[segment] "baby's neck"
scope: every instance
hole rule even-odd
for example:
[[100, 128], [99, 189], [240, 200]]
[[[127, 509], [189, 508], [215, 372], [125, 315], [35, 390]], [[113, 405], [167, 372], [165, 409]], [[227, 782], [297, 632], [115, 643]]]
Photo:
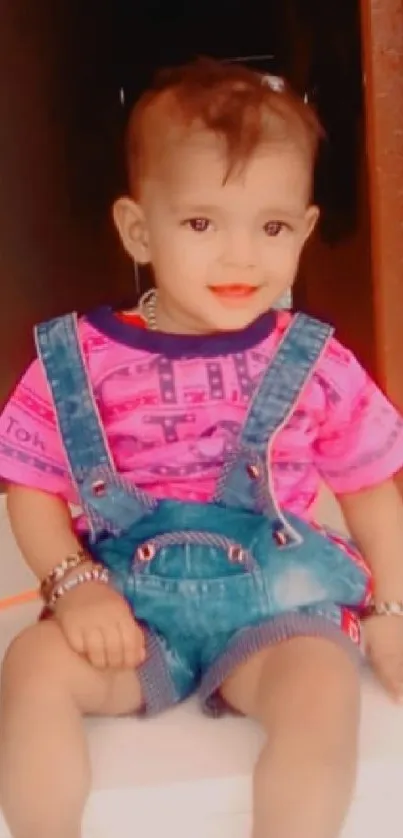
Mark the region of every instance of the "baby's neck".
[[161, 304], [157, 290], [153, 289], [141, 297], [137, 308], [134, 313], [138, 314], [143, 317], [149, 330], [172, 334], [196, 336], [209, 335], [217, 333], [217, 330], [210, 330], [195, 322], [185, 316], [173, 315], [168, 308]]

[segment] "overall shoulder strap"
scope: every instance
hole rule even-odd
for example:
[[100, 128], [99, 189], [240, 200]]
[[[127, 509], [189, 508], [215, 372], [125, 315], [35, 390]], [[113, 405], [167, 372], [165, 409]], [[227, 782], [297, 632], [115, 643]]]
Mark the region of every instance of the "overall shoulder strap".
[[310, 378], [321, 355], [333, 332], [331, 327], [303, 314], [298, 314], [293, 317], [274, 357], [267, 366], [251, 404], [239, 439], [236, 453], [233, 460], [225, 467], [216, 491], [216, 500], [226, 505], [252, 509], [273, 509], [276, 500], [271, 497], [267, 467], [267, 457], [268, 447], [275, 434], [285, 423], [293, 411], [303, 389]]
[[297, 314], [293, 318], [274, 357], [269, 364], [252, 401], [241, 436], [241, 446], [265, 449], [269, 441], [278, 428], [282, 426], [294, 407], [303, 389], [310, 377], [326, 344], [333, 333], [332, 327], [304, 314]]
[[38, 355], [43, 365], [52, 396], [62, 440], [74, 480], [79, 488], [91, 470], [98, 466], [112, 466], [112, 459], [105, 436], [84, 360], [78, 332], [77, 315], [69, 314], [38, 325], [35, 330], [35, 337]]

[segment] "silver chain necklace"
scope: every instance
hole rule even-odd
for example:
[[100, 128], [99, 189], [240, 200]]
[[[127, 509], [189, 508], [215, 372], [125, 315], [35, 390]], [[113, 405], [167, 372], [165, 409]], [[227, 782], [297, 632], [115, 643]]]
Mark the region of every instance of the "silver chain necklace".
[[156, 289], [151, 289], [140, 297], [138, 305], [138, 310], [145, 321], [149, 329], [153, 331], [158, 331], [156, 311], [158, 294]]

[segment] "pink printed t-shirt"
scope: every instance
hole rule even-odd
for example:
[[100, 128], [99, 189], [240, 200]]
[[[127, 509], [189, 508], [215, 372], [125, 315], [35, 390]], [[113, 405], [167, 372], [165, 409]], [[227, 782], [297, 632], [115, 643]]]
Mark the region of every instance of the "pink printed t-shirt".
[[[117, 471], [130, 482], [160, 498], [206, 501], [212, 498], [221, 468], [236, 444], [249, 404], [264, 371], [278, 347], [292, 316], [284, 312], [268, 312], [242, 331], [208, 336], [161, 335], [128, 322], [105, 306], [79, 320], [79, 333], [92, 387]], [[330, 339], [290, 419], [277, 435], [270, 455], [275, 496], [281, 507], [308, 519], [322, 478], [336, 494], [358, 491], [386, 480], [403, 467], [403, 420], [352, 355], [336, 339]], [[79, 502], [58, 430], [49, 388], [39, 359], [34, 361], [23, 377], [0, 417], [0, 475], [4, 480], [56, 494], [74, 504]]]

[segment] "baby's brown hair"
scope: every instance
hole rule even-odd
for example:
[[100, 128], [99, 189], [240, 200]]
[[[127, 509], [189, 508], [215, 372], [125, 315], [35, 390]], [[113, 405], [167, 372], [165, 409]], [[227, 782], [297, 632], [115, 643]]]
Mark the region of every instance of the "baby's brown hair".
[[205, 129], [224, 139], [227, 159], [226, 181], [235, 170], [245, 165], [258, 146], [264, 142], [282, 143], [291, 141], [300, 148], [307, 158], [307, 164], [313, 166], [323, 131], [313, 109], [276, 77], [262, 75], [238, 63], [225, 63], [209, 58], [200, 58], [188, 64], [159, 72], [151, 88], [144, 93], [134, 107], [129, 120], [126, 138], [126, 149], [130, 190], [136, 198], [142, 180], [149, 170], [156, 155], [161, 154], [163, 145], [175, 130], [178, 139], [191, 131]]

